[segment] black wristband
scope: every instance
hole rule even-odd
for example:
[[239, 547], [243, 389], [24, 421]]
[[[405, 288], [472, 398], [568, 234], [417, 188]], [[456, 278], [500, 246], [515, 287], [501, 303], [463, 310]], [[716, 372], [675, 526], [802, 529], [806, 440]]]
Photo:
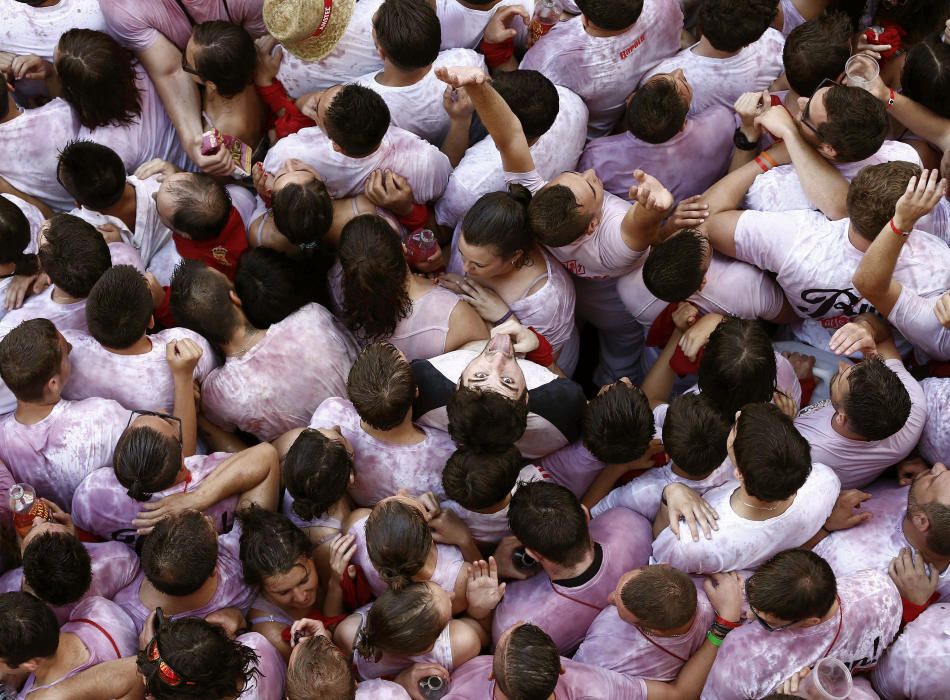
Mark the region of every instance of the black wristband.
[[742, 131], [741, 126], [734, 131], [733, 142], [735, 147], [740, 150], [747, 151], [752, 151], [758, 146], [758, 139], [755, 141], [750, 141]]

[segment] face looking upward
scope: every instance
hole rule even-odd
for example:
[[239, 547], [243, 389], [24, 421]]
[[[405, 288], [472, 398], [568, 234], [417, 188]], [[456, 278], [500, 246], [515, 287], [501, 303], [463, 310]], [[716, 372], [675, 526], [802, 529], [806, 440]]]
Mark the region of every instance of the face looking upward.
[[515, 357], [511, 336], [504, 334], [499, 334], [492, 338], [479, 355], [475, 357], [463, 371], [460, 378], [461, 384], [469, 388], [498, 393], [510, 399], [526, 398], [526, 379]]

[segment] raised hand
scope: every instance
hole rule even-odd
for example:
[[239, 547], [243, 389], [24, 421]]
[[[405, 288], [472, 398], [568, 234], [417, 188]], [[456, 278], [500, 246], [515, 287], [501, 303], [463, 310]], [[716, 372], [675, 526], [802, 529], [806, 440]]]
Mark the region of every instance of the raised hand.
[[466, 595], [468, 603], [468, 614], [475, 619], [485, 619], [497, 607], [504, 595], [506, 583], [499, 583], [498, 566], [494, 557], [489, 557], [488, 561], [481, 560], [473, 563], [469, 569], [469, 577]]
[[840, 328], [835, 332], [829, 342], [830, 350], [837, 355], [849, 356], [860, 351], [865, 355], [873, 355], [877, 350], [872, 331], [866, 323], [858, 322], [851, 322]]
[[674, 200], [673, 195], [654, 177], [639, 169], [633, 170], [633, 176], [637, 183], [629, 189], [629, 198], [649, 211], [664, 214], [673, 208]]
[[166, 360], [171, 369], [173, 374], [186, 374], [190, 376], [193, 372], [199, 361], [203, 353], [202, 348], [193, 341], [189, 339], [176, 339], [167, 344], [166, 349]]
[[436, 77], [453, 87], [460, 88], [469, 85], [481, 85], [492, 80], [482, 69], [475, 67], [439, 67], [435, 69]]
[[895, 227], [901, 231], [907, 232], [911, 231], [918, 220], [927, 214], [936, 206], [947, 191], [947, 179], [941, 179], [937, 169], [922, 171], [920, 178], [912, 177], [908, 183], [904, 193], [897, 202], [893, 219]]
[[532, 21], [529, 14], [521, 5], [512, 5], [498, 9], [486, 27], [484, 34], [484, 42], [494, 44], [500, 44], [517, 36], [517, 30], [513, 28], [516, 17], [520, 17], [525, 27]]

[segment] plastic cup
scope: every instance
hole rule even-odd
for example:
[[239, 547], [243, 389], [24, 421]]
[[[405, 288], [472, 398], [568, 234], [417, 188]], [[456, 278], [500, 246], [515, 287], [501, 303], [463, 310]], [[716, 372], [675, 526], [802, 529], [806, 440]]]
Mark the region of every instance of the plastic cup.
[[846, 79], [846, 83], [851, 86], [869, 90], [872, 83], [879, 75], [880, 71], [880, 67], [876, 60], [865, 54], [857, 54], [848, 59], [845, 67]]
[[834, 658], [823, 658], [816, 663], [811, 672], [800, 684], [799, 689], [809, 700], [847, 700], [853, 688], [853, 683], [850, 671], [842, 662]]

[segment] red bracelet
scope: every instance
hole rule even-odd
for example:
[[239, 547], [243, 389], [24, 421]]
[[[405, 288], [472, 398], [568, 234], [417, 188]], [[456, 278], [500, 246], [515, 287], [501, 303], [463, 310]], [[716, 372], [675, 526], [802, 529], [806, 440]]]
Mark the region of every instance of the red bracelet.
[[759, 155], [763, 160], [769, 163], [771, 167], [777, 167], [778, 165], [777, 161], [766, 151], [764, 151]]
[[895, 102], [895, 90], [892, 88], [890, 88], [889, 95], [886, 106], [886, 110], [890, 110], [894, 106]]
[[763, 173], [768, 172], [769, 168], [758, 155], [753, 161], [762, 169]]
[[729, 621], [724, 618], [717, 613], [715, 617], [715, 622], [729, 629], [735, 629], [741, 626], [741, 622], [735, 622]]
[[896, 235], [903, 237], [908, 237], [911, 232], [909, 231], [906, 232], [896, 227], [896, 226], [892, 217], [889, 222], [889, 226]]

